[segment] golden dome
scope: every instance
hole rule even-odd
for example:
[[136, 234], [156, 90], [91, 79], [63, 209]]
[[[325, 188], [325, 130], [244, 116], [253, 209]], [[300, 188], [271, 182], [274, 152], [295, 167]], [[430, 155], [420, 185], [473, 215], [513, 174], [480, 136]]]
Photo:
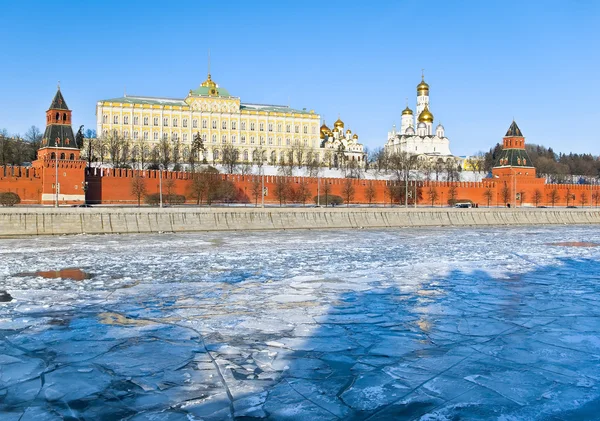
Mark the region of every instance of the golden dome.
[[213, 81], [212, 81], [210, 73], [209, 72], [207, 79], [200, 85], [203, 87], [216, 88], [217, 86], [217, 84]]
[[[336, 125], [333, 130], [333, 132], [338, 132], [340, 131], [338, 127], [339, 126]], [[335, 123], [337, 124], [337, 122]]]
[[334, 123], [334, 127], [337, 128], [344, 128], [344, 124], [342, 120], [339, 117], [338, 120]]
[[429, 90], [429, 85], [425, 82], [423, 77], [422, 76], [422, 81], [417, 86], [417, 93], [419, 94], [423, 93], [428, 94]]
[[418, 121], [421, 122], [428, 123], [432, 123], [434, 119], [434, 118], [433, 114], [429, 111], [427, 104], [424, 109], [421, 113], [418, 118]]
[[330, 130], [326, 124], [324, 122], [323, 124], [320, 128], [321, 133], [322, 132], [325, 132], [330, 131]]
[[358, 139], [358, 135], [356, 134], [354, 134], [353, 137], [353, 139]]
[[405, 109], [402, 111], [402, 115], [413, 115], [413, 111], [408, 107], [408, 104]]
[[324, 131], [320, 131], [320, 139], [325, 139], [326, 135]]
[[351, 130], [349, 128], [347, 131], [346, 129], [346, 134], [351, 134]]

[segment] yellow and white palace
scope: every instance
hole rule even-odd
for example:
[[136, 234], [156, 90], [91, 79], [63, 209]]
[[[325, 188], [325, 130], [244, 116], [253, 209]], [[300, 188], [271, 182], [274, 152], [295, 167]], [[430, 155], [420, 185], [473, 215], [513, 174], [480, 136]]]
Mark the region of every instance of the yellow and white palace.
[[149, 155], [162, 139], [181, 143], [183, 159], [188, 156], [194, 137], [199, 134], [205, 147], [204, 158], [211, 162], [220, 162], [224, 145], [234, 145], [239, 152], [239, 160], [252, 162], [259, 152], [268, 163], [289, 162], [290, 152], [299, 148], [303, 150], [303, 156], [322, 162], [323, 156], [320, 135], [320, 116], [312, 110], [299, 110], [284, 106], [244, 103], [214, 82], [210, 74], [198, 89], [190, 90], [185, 99], [177, 99], [133, 96], [97, 101], [97, 134], [102, 137], [119, 136], [132, 141], [134, 153], [139, 153], [138, 145], [142, 145], [143, 152]]

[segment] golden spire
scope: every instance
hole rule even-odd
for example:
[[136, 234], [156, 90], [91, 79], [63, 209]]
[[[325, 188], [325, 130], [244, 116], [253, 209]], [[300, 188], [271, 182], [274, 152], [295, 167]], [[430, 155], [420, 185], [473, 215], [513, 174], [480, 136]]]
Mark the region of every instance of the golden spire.
[[429, 86], [424, 80], [424, 69], [422, 69], [422, 79], [421, 83], [417, 86], [417, 90], [418, 96], [427, 95], [429, 94]]
[[202, 87], [215, 88], [217, 87], [216, 83], [211, 79], [210, 66], [210, 48], [208, 51], [208, 67], [207, 78], [201, 85]]

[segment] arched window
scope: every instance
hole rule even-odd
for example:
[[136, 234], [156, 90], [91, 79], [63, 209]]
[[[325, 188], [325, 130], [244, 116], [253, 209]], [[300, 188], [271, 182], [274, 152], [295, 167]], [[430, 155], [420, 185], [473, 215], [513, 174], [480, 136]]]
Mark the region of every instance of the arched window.
[[178, 119], [176, 118], [174, 118], [172, 122], [173, 127], [178, 127]]
[[53, 151], [51, 154], [51, 159], [54, 160], [56, 159], [56, 155]]
[[236, 143], [236, 135], [232, 135], [231, 138], [231, 143]]
[[241, 143], [244, 144], [246, 143], [246, 137], [247, 136], [243, 135], [241, 137]]
[[227, 129], [227, 121], [225, 120], [223, 121], [222, 122], [222, 128], [223, 130]]
[[253, 131], [255, 130], [255, 124], [256, 123], [252, 122], [250, 124], [250, 130]]
[[128, 116], [124, 116], [123, 123], [125, 124], [129, 124], [129, 118]]
[[243, 159], [244, 161], [248, 161], [249, 155], [247, 150], [246, 149], [243, 153]]
[[57, 112], [56, 115], [56, 120], [59, 121], [60, 121], [60, 113]]
[[237, 125], [236, 121], [232, 121], [231, 124], [231, 128], [232, 130], [236, 130], [237, 129]]
[[63, 160], [65, 159], [65, 153], [61, 153], [60, 155], [60, 159]]
[[241, 123], [241, 130], [246, 130], [246, 123], [247, 122], [243, 121]]
[[113, 122], [114, 124], [118, 124], [119, 120], [119, 118], [116, 114], [114, 117], [113, 115]]
[[188, 124], [188, 120], [187, 119], [183, 119], [182, 122], [183, 127], [186, 128], [187, 128]]
[[212, 122], [212, 127], [213, 129], [217, 129], [217, 122], [218, 121], [214, 120]]
[[227, 139], [227, 136], [226, 135], [222, 135], [222, 143], [225, 144]]
[[214, 134], [212, 136], [212, 143], [216, 143], [217, 141], [217, 136], [218, 135]]
[[67, 116], [67, 115], [65, 112], [63, 115], [63, 119], [64, 121], [68, 121]]
[[74, 153], [71, 153], [70, 156], [71, 157], [68, 159], [73, 160], [75, 159]]

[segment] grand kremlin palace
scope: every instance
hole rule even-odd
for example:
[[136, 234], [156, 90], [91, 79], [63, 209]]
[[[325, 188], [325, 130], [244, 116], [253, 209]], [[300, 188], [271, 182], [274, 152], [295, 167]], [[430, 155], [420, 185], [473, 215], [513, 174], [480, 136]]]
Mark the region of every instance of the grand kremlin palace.
[[[263, 156], [263, 160], [270, 163], [289, 162], [291, 151], [301, 148], [305, 158], [323, 161], [327, 147], [332, 148], [323, 138], [320, 128], [320, 116], [313, 111], [295, 109], [285, 106], [265, 105], [244, 103], [214, 82], [209, 72], [207, 79], [196, 89], [190, 90], [185, 99], [174, 99], [133, 96], [102, 100], [97, 103], [97, 134], [105, 139], [111, 136], [119, 136], [132, 141], [134, 154], [139, 153], [139, 145], [143, 145], [144, 153], [149, 156], [151, 149], [157, 146], [162, 139], [181, 143], [183, 159], [187, 158], [195, 135], [200, 134], [205, 148], [204, 157], [210, 162], [220, 162], [223, 155], [223, 145], [230, 144], [236, 146], [241, 161], [253, 161], [258, 150]], [[354, 141], [354, 147], [345, 152], [349, 159], [364, 160], [363, 147]]]

